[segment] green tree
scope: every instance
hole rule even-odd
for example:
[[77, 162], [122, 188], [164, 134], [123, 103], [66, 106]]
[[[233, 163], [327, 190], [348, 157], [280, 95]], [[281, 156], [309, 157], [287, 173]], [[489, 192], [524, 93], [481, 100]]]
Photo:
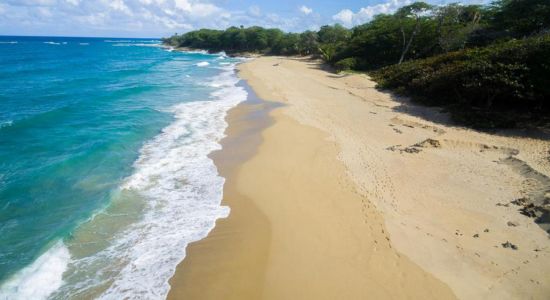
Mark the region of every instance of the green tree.
[[280, 46], [279, 50], [276, 54], [292, 55], [299, 54], [299, 49], [300, 35], [296, 33], [286, 33], [280, 41]]
[[371, 22], [353, 28], [352, 38], [347, 44], [345, 48], [339, 51], [337, 55], [338, 61], [347, 57], [357, 57], [359, 60], [357, 66], [365, 69], [374, 69], [383, 66], [395, 63], [399, 59], [402, 49], [400, 45], [402, 40], [401, 29], [403, 26], [402, 20], [393, 15], [377, 15]]
[[277, 45], [278, 45], [283, 38], [284, 36], [284, 32], [279, 29], [266, 29], [266, 33], [268, 40], [268, 46], [271, 50], [272, 49]]
[[318, 40], [318, 36], [317, 32], [311, 31], [306, 31], [300, 34], [299, 44], [298, 46], [299, 48], [299, 52], [303, 55], [308, 55], [313, 54], [318, 52], [319, 45]]
[[437, 27], [438, 41], [439, 45], [444, 52], [459, 50], [464, 48], [471, 33], [479, 28], [482, 15], [481, 7], [476, 5], [465, 6], [458, 4], [449, 4], [449, 5], [439, 7], [435, 9], [435, 16], [437, 20]]
[[[402, 20], [401, 32], [402, 34], [402, 42], [403, 46], [400, 58], [398, 64], [401, 64], [409, 51], [413, 41], [416, 36], [419, 32], [421, 27], [421, 18], [432, 9], [432, 6], [426, 3], [422, 2], [416, 2], [412, 4], [401, 8], [395, 13], [397, 17]], [[404, 24], [408, 23], [408, 22], [411, 18], [414, 19], [414, 26], [412, 31], [409, 35], [408, 42], [407, 39], [405, 30], [406, 26]]]
[[523, 37], [538, 33], [544, 32], [550, 30], [550, 0], [497, 0], [492, 7], [495, 12], [493, 22], [495, 27], [509, 31], [514, 36], [519, 37]]
[[247, 47], [246, 45], [247, 50], [260, 51], [267, 48], [268, 46], [268, 36], [264, 29], [260, 27], [256, 26], [245, 29], [245, 31], [247, 42]]
[[341, 25], [339, 24], [332, 25], [334, 26], [326, 25], [321, 27], [318, 33], [318, 41], [323, 44], [336, 44], [344, 42], [348, 40], [350, 36], [350, 31]]
[[324, 44], [319, 47], [319, 50], [321, 54], [324, 61], [328, 62], [332, 62], [334, 57], [336, 53], [336, 49], [335, 45], [331, 44]]

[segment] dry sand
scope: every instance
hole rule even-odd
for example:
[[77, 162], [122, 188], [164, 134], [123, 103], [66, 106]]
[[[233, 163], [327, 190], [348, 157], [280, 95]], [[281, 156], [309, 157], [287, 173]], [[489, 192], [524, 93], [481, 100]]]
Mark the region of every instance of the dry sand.
[[[376, 90], [366, 75], [336, 75], [322, 70], [318, 62], [296, 59], [263, 57], [241, 65], [241, 74], [262, 98], [286, 104], [270, 113], [274, 124], [263, 130], [249, 131], [262, 127], [244, 117], [251, 108], [242, 105], [232, 111], [229, 117], [229, 137], [224, 140], [224, 150], [213, 157], [226, 179], [224, 202], [232, 208], [229, 218], [220, 220], [208, 238], [188, 246], [188, 255], [172, 280], [171, 298], [178, 299], [441, 299], [458, 297], [464, 299], [548, 299], [550, 295], [550, 240], [547, 233], [530, 218], [519, 213], [520, 207], [510, 202], [521, 197], [542, 200], [548, 190], [550, 167], [548, 139], [521, 138], [503, 134], [491, 135], [448, 125], [446, 116], [428, 108], [419, 107]], [[508, 241], [518, 249], [502, 247]]]

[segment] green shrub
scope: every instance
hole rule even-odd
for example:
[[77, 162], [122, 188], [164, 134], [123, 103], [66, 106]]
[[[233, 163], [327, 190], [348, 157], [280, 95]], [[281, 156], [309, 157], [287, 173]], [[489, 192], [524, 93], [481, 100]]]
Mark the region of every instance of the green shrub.
[[352, 57], [351, 58], [347, 58], [340, 60], [337, 62], [334, 65], [337, 71], [345, 71], [349, 70], [356, 69], [357, 65], [357, 59]]
[[464, 124], [482, 128], [507, 127], [523, 126], [527, 124], [536, 125], [549, 125], [550, 111], [550, 33], [541, 36], [495, 44], [482, 48], [475, 48], [408, 62], [383, 68], [372, 73], [380, 88], [390, 89], [410, 96], [415, 100], [424, 104], [446, 106], [456, 121]]

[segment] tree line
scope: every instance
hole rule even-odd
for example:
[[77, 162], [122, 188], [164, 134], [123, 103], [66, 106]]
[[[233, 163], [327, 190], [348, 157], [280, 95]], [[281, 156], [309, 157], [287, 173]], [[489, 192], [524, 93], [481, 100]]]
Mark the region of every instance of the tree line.
[[[338, 24], [322, 26], [318, 31], [307, 31], [300, 33], [286, 33], [278, 29], [267, 29], [260, 27], [231, 27], [225, 30], [202, 29], [164, 39], [164, 43], [177, 47], [186, 47], [233, 53], [251, 52], [272, 55], [312, 55], [320, 58], [340, 71], [347, 70], [368, 71], [381, 86], [409, 96], [423, 103], [447, 106], [458, 121], [479, 127], [512, 127], [527, 123], [548, 123], [545, 116], [550, 110], [550, 50], [550, 4], [549, 0], [499, 0], [487, 5], [473, 5], [451, 4], [436, 7], [423, 2], [418, 2], [399, 8], [394, 14], [378, 14], [370, 22], [348, 29]], [[463, 118], [468, 115], [479, 116]]]

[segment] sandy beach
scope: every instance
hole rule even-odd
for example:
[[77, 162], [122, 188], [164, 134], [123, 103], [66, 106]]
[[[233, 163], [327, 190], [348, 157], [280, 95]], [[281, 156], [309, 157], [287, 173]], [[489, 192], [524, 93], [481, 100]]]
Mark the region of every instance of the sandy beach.
[[263, 101], [242, 104], [231, 110], [227, 118], [229, 126], [222, 150], [211, 155], [225, 179], [224, 204], [232, 208], [228, 218], [220, 220], [207, 238], [188, 246], [186, 259], [179, 265], [171, 283], [169, 299], [549, 299], [550, 293], [550, 240], [545, 225], [539, 226], [529, 214], [530, 210], [541, 209], [550, 198], [550, 140], [543, 136], [524, 137], [525, 133], [512, 132], [489, 134], [451, 125], [445, 114], [433, 108], [422, 107], [375, 89], [375, 83], [363, 74], [336, 74], [325, 71], [319, 62], [295, 58], [261, 57], [240, 65], [240, 74]]

